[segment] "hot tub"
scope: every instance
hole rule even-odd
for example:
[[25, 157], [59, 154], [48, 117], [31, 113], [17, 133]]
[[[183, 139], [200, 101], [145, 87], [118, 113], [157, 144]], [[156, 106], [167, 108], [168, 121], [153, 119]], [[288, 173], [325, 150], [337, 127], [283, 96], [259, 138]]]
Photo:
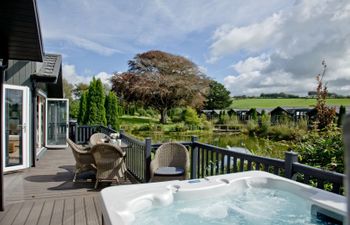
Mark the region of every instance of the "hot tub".
[[202, 179], [153, 183], [110, 187], [101, 191], [103, 218], [106, 225], [163, 225], [179, 224], [184, 225], [203, 224], [287, 224], [340, 224], [345, 223], [346, 211], [346, 198], [342, 196], [311, 187], [291, 180], [268, 173], [259, 171], [251, 171], [238, 173], [214, 176]]

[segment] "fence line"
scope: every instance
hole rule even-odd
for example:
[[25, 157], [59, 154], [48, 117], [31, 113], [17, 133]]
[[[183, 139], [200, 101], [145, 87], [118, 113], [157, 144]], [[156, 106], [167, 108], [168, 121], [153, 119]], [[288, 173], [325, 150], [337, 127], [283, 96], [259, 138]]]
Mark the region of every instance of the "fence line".
[[[346, 175], [316, 168], [298, 163], [298, 157], [297, 153], [291, 152], [285, 152], [285, 160], [259, 156], [243, 153], [231, 151], [227, 149], [211, 145], [198, 142], [198, 138], [193, 136], [190, 142], [179, 142], [187, 147], [190, 153], [190, 174], [191, 179], [202, 178], [207, 176], [255, 170], [261, 170], [301, 182], [340, 194], [344, 194], [344, 186], [343, 181]], [[161, 144], [152, 144], [150, 138], [146, 138], [143, 142], [120, 130], [120, 137], [128, 146], [126, 150], [127, 152], [126, 162], [128, 170], [139, 182], [148, 182], [150, 175], [151, 151], [155, 152]], [[115, 130], [101, 126], [77, 126], [71, 129], [69, 134], [74, 133], [75, 137], [75, 142], [79, 144], [87, 142], [92, 134], [96, 132], [102, 132], [108, 134], [116, 132]]]

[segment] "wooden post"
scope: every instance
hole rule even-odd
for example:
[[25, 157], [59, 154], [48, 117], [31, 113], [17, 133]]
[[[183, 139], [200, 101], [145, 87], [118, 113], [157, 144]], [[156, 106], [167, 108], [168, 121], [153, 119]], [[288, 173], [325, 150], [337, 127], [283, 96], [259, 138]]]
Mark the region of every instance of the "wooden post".
[[145, 141], [145, 151], [144, 155], [145, 159], [145, 182], [148, 182], [150, 179], [150, 172], [151, 156], [151, 138], [146, 138]]
[[343, 139], [345, 146], [345, 170], [346, 174], [344, 184], [345, 184], [346, 190], [345, 195], [348, 196], [347, 201], [347, 209], [348, 215], [346, 219], [346, 223], [344, 224], [349, 224], [350, 220], [349, 216], [350, 208], [350, 200], [349, 196], [350, 192], [350, 178], [349, 180], [350, 172], [350, 114], [348, 114], [345, 118], [343, 126]]
[[293, 163], [298, 162], [298, 154], [292, 151], [288, 151], [286, 152], [285, 153], [285, 177], [291, 179], [293, 175]]
[[192, 148], [191, 157], [191, 179], [196, 179], [197, 177], [197, 170], [198, 154], [198, 147], [194, 145], [196, 144], [193, 142], [195, 142], [199, 139], [198, 138], [197, 136], [192, 136], [191, 139], [191, 150]]

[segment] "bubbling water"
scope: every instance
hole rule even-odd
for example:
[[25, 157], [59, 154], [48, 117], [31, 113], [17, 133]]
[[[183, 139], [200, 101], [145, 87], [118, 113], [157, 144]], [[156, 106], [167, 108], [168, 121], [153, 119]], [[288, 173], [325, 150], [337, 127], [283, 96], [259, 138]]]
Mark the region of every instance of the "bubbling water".
[[147, 211], [136, 213], [136, 220], [131, 224], [136, 225], [191, 225], [256, 225], [290, 225], [294, 224], [317, 225], [330, 224], [319, 220], [311, 216], [311, 203], [303, 199], [298, 196], [288, 192], [280, 190], [264, 188], [249, 187], [249, 188], [229, 194], [213, 198], [207, 196], [199, 200], [193, 200], [189, 199], [185, 201], [181, 200], [176, 200], [176, 193], [174, 203], [166, 207], [154, 207]]

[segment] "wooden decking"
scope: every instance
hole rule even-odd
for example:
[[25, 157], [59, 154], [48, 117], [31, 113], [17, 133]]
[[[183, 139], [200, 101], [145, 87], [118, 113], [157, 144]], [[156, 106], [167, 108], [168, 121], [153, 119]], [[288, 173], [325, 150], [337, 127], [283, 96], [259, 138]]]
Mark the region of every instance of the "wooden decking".
[[[92, 174], [86, 173], [80, 177], [82, 181], [73, 183], [74, 159], [70, 149], [56, 149], [47, 151], [42, 159], [37, 162], [37, 166], [24, 171], [6, 175], [4, 176], [5, 186], [5, 211], [0, 213], [0, 225], [34, 225], [38, 224], [49, 225], [63, 224], [80, 225], [101, 225], [101, 210], [98, 195], [99, 191], [93, 190], [94, 182], [86, 182], [86, 179]], [[131, 184], [129, 178], [119, 185]]]

